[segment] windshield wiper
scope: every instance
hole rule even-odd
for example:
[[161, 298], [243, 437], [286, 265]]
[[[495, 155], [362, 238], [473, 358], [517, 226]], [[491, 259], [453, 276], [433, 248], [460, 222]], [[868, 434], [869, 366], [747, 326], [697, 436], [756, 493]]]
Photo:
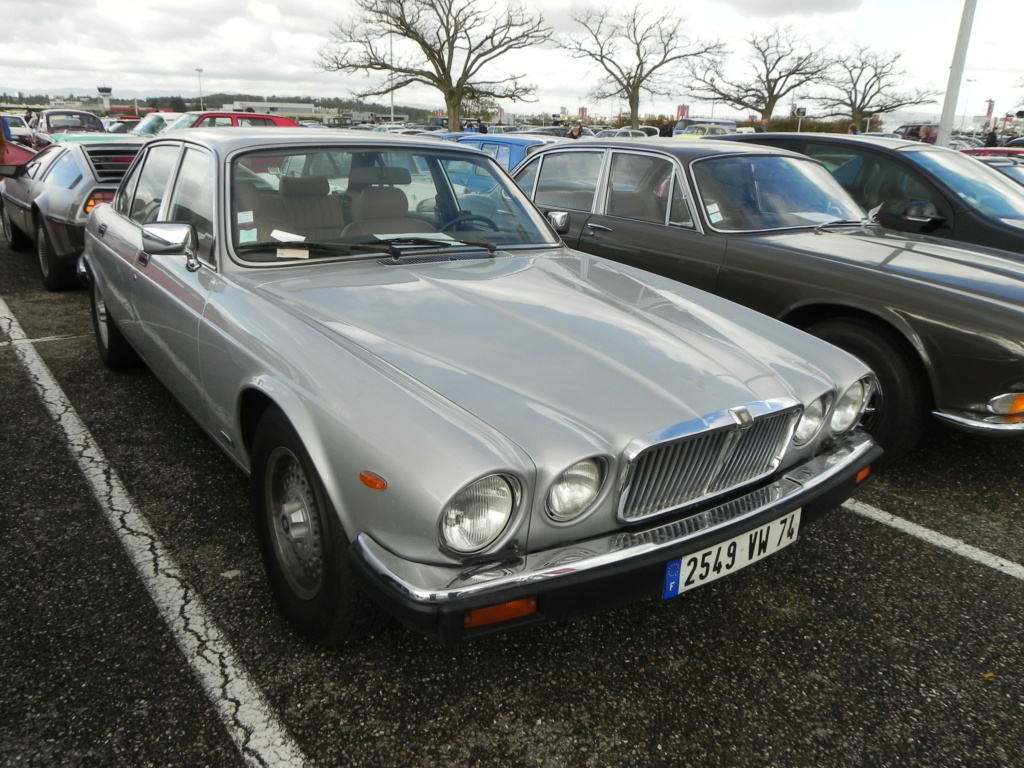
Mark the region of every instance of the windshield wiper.
[[853, 226], [862, 227], [874, 227], [878, 226], [878, 222], [872, 218], [869, 217], [861, 220], [841, 219], [837, 219], [820, 223], [814, 227], [814, 232], [820, 232], [835, 227], [848, 227]]
[[264, 241], [266, 242], [251, 243], [239, 245], [237, 249], [239, 253], [247, 253], [271, 250], [304, 250], [308, 252], [319, 251], [341, 255], [350, 255], [362, 252], [379, 253], [389, 251], [389, 245], [385, 243], [352, 243], [348, 244], [319, 242], [315, 241]]

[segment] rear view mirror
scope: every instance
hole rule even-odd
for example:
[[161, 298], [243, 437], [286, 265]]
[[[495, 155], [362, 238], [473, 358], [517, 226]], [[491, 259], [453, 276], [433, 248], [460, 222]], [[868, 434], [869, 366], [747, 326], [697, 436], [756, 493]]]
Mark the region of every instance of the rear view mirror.
[[558, 211], [551, 211], [546, 214], [548, 220], [558, 235], [563, 235], [569, 233], [569, 216], [568, 212]]

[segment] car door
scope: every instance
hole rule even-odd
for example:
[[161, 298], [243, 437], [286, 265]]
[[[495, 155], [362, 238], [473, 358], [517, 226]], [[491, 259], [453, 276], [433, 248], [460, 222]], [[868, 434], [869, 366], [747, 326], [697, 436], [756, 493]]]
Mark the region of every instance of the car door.
[[142, 251], [142, 226], [157, 220], [171, 175], [177, 164], [181, 149], [180, 143], [155, 145], [141, 152], [116, 193], [113, 205], [95, 212], [95, 226], [89, 226], [87, 247], [97, 251], [90, 264], [108, 310], [132, 345], [141, 352], [145, 346], [140, 330], [134, 302], [134, 294], [138, 279], [138, 261], [149, 257]]
[[2, 186], [4, 200], [8, 215], [15, 227], [30, 237], [35, 239], [35, 225], [33, 219], [33, 201], [44, 189], [43, 177], [54, 162], [68, 151], [60, 145], [51, 145], [33, 156], [26, 165], [23, 175], [15, 179], [9, 179]]
[[611, 151], [596, 211], [584, 223], [578, 247], [583, 251], [669, 277], [710, 292], [714, 292], [725, 251], [725, 239], [699, 233], [682, 171], [668, 158], [638, 151]]
[[[516, 179], [544, 212], [559, 210], [569, 212], [569, 230], [562, 238], [570, 247], [663, 275], [714, 292], [725, 249], [725, 239], [701, 234], [694, 219], [691, 195], [681, 169], [666, 157], [632, 150], [602, 150], [598, 153], [588, 150], [567, 149], [540, 153], [537, 159], [517, 169]], [[607, 156], [607, 170], [602, 172]]]
[[600, 147], [591, 149], [577, 148], [548, 153], [541, 152], [517, 168], [514, 178], [544, 214], [555, 211], [568, 213], [568, 230], [562, 234], [562, 239], [569, 247], [579, 248], [583, 228], [593, 209], [603, 162], [607, 151]]
[[203, 393], [199, 348], [199, 331], [209, 292], [218, 279], [213, 263], [215, 174], [213, 161], [207, 151], [186, 145], [170, 177], [166, 197], [155, 220], [191, 224], [196, 234], [196, 254], [205, 267], [197, 270], [190, 268], [186, 256], [181, 254], [150, 254], [141, 249], [135, 262], [136, 271], [132, 300], [139, 327], [137, 348], [156, 374], [201, 424], [206, 422], [206, 405]]

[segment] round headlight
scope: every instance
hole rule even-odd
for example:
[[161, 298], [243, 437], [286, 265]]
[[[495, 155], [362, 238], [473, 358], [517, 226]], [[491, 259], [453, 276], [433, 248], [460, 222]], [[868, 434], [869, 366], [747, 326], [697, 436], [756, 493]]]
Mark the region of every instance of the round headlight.
[[860, 380], [852, 385], [838, 400], [831, 420], [831, 428], [833, 432], [840, 433], [847, 431], [857, 424], [860, 419], [867, 400], [868, 392], [868, 383], [864, 380]]
[[510, 518], [515, 506], [515, 494], [509, 482], [503, 477], [495, 475], [483, 478], [469, 485], [453, 497], [444, 510], [441, 519], [441, 530], [444, 542], [452, 549], [461, 553], [476, 552], [488, 546], [502, 533]]
[[793, 440], [798, 444], [802, 444], [807, 442], [817, 434], [823, 423], [826, 408], [825, 407], [825, 398], [819, 398], [807, 406], [802, 414], [795, 430]]
[[547, 497], [547, 510], [553, 519], [562, 522], [575, 518], [588, 508], [600, 491], [602, 480], [600, 463], [593, 459], [587, 459], [574, 465], [561, 474], [551, 487]]

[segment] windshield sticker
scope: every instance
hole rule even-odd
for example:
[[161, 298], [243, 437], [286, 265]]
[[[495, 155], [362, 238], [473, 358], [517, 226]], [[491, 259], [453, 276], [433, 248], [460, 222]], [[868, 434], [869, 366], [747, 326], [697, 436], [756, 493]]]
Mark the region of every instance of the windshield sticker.
[[258, 241], [258, 231], [254, 228], [249, 229], [239, 230], [239, 243], [242, 244], [253, 243]]
[[306, 249], [288, 248], [279, 248], [277, 251], [277, 258], [308, 259], [309, 257], [309, 253]]
[[724, 218], [720, 211], [719, 207], [717, 203], [711, 203], [706, 206], [707, 213], [711, 223], [718, 223]]
[[237, 224], [249, 224], [253, 223], [254, 219], [254, 215], [252, 211], [240, 211], [237, 215]]

